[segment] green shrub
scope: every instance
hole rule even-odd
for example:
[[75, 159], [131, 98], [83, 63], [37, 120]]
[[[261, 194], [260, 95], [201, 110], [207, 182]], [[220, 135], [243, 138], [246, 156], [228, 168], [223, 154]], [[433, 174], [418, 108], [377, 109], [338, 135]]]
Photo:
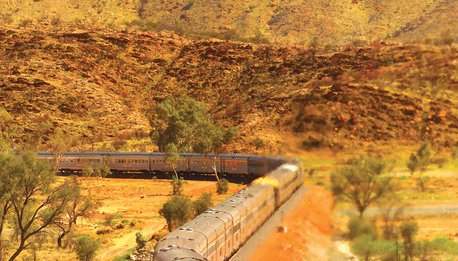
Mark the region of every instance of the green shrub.
[[354, 239], [351, 245], [351, 249], [353, 253], [354, 253], [362, 259], [360, 260], [396, 260], [396, 243], [394, 240], [390, 240], [380, 239], [376, 240], [370, 235], [362, 235]]
[[99, 243], [94, 239], [88, 236], [82, 236], [78, 238], [76, 242], [76, 246], [75, 250], [77, 254], [79, 260], [88, 261], [90, 261], [94, 259], [96, 251], [97, 251], [99, 247]]
[[141, 232], [137, 232], [136, 235], [136, 239], [137, 249], [141, 249], [141, 248], [145, 247], [147, 240], [143, 235]]
[[174, 196], [169, 200], [162, 206], [158, 213], [166, 219], [169, 231], [171, 231], [176, 228], [182, 225], [191, 219], [192, 219], [194, 212], [192, 201], [188, 197], [180, 196]]
[[374, 224], [370, 221], [357, 217], [355, 217], [350, 219], [347, 225], [348, 231], [348, 238], [352, 240], [358, 237], [365, 235], [367, 235], [373, 238], [375, 238], [377, 234], [376, 233], [376, 228]]
[[108, 166], [104, 164], [100, 170], [99, 168], [100, 177], [104, 178], [111, 175], [111, 171], [109, 167]]
[[204, 193], [194, 202], [194, 206], [195, 214], [196, 216], [204, 212], [212, 206], [211, 194], [209, 193]]
[[183, 178], [182, 177], [178, 178], [175, 176], [173, 176], [172, 179], [171, 183], [172, 185], [172, 195], [182, 195], [183, 191], [183, 186], [185, 182]]
[[223, 194], [227, 193], [227, 192], [229, 189], [229, 184], [228, 180], [227, 180], [223, 178], [224, 179], [220, 179], [217, 183], [217, 193], [219, 194]]
[[104, 224], [108, 226], [112, 226], [113, 225], [113, 221], [116, 219], [122, 219], [123, 217], [122, 215], [115, 213], [105, 217], [105, 220]]
[[107, 226], [103, 226], [103, 227], [98, 228], [96, 232], [96, 234], [100, 235], [107, 234], [111, 233], [113, 231], [111, 227]]
[[92, 177], [94, 174], [94, 170], [91, 165], [87, 165], [87, 167], [86, 165], [82, 171], [82, 175], [85, 177]]
[[125, 224], [121, 222], [119, 222], [114, 225], [114, 229], [121, 229], [125, 228]]
[[431, 243], [430, 243], [433, 250], [440, 251], [447, 253], [453, 256], [458, 256], [458, 243], [454, 241], [447, 238], [438, 237], [431, 241]]

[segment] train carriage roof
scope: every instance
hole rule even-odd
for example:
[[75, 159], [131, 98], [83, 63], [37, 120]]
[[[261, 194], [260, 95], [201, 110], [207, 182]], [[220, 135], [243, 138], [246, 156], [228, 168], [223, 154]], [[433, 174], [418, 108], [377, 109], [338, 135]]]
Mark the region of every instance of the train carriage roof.
[[168, 261], [172, 260], [189, 261], [204, 261], [208, 259], [206, 259], [198, 253], [192, 250], [188, 249], [178, 246], [172, 246], [170, 247], [164, 248], [154, 252], [154, 260], [157, 261]]

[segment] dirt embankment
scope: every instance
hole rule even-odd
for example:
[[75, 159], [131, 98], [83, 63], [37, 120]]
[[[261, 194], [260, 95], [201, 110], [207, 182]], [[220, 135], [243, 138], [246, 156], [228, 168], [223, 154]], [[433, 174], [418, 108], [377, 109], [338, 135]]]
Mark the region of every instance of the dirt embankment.
[[289, 260], [326, 260], [330, 251], [333, 247], [333, 242], [331, 241], [332, 233], [332, 222], [333, 200], [332, 196], [329, 191], [320, 186], [311, 186], [295, 208], [290, 212], [284, 215], [281, 225], [287, 227], [287, 233], [281, 233], [273, 230], [268, 237], [254, 253], [250, 260], [285, 260], [285, 256]]
[[[441, 138], [446, 134], [458, 141], [457, 93], [458, 83], [456, 76], [457, 46], [398, 45], [380, 43], [362, 47], [342, 47], [326, 50], [287, 46], [259, 45], [215, 40], [193, 41], [169, 34], [114, 32], [55, 32], [0, 30], [0, 106], [13, 115], [14, 122], [24, 127], [23, 133], [29, 133], [37, 129], [39, 123], [48, 120], [55, 126], [82, 135], [82, 142], [86, 144], [116, 140], [133, 140], [147, 137], [150, 130], [147, 114], [155, 105], [169, 95], [187, 94], [207, 103], [215, 120], [222, 124], [238, 127], [240, 136], [228, 149], [232, 152], [255, 152], [254, 139], [261, 137], [269, 150], [278, 151], [282, 141], [293, 133], [298, 139], [297, 146], [314, 147], [350, 148], [369, 142], [382, 142], [386, 144], [416, 142], [420, 134]], [[145, 147], [138, 146], [124, 149], [144, 151]]]

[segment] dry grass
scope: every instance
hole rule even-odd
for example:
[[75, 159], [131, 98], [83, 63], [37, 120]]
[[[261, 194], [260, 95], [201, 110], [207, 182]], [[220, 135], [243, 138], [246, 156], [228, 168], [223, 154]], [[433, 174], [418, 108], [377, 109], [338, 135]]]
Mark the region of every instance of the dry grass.
[[[162, 229], [166, 224], [165, 220], [157, 213], [165, 201], [169, 199], [172, 188], [169, 180], [142, 179], [86, 178], [80, 178], [83, 188], [95, 198], [99, 200], [102, 204], [97, 213], [79, 223], [75, 234], [88, 234], [96, 238], [101, 244], [95, 260], [112, 260], [116, 257], [124, 255], [128, 250], [136, 247], [135, 233], [140, 230], [148, 239], [156, 232]], [[203, 193], [208, 192], [212, 193], [212, 201], [216, 204], [244, 187], [231, 182], [228, 194], [216, 195], [216, 182], [206, 181], [187, 181], [184, 187], [184, 194], [195, 199]], [[50, 236], [38, 254], [38, 261], [45, 257], [49, 260], [76, 260], [76, 254], [68, 249], [56, 251], [56, 242]], [[108, 216], [114, 216], [111, 226], [112, 233], [97, 235], [96, 231], [101, 228], [111, 227], [105, 224]], [[20, 258], [32, 255], [30, 251], [25, 251]], [[124, 224], [123, 228], [116, 229], [116, 224]], [[59, 181], [63, 181], [66, 177], [60, 177]]]

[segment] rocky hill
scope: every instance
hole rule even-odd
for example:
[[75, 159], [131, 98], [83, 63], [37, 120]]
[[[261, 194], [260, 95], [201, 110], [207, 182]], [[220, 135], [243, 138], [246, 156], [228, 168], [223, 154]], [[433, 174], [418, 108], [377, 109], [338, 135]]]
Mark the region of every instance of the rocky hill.
[[458, 0], [412, 0], [408, 1], [392, 0], [332, 0], [328, 1], [316, 0], [253, 0], [245, 1], [223, 0], [176, 0], [172, 1], [146, 0], [116, 0], [94, 1], [83, 0], [77, 1], [63, 0], [59, 1], [49, 0], [0, 0], [0, 16], [2, 25], [9, 28], [48, 27], [58, 29], [73, 27], [86, 29], [97, 27], [136, 30], [159, 31], [165, 29], [190, 37], [205, 38], [211, 37], [252, 42], [263, 42], [306, 45], [336, 45], [357, 42], [372, 42], [373, 40], [390, 39], [421, 43], [427, 41], [431, 42], [456, 41], [458, 36], [457, 30], [458, 24]]
[[[148, 136], [149, 126], [146, 115], [154, 105], [168, 95], [188, 94], [207, 103], [215, 119], [223, 124], [239, 127], [240, 137], [229, 149], [238, 152], [254, 151], [254, 141], [258, 136], [268, 145], [269, 149], [276, 150], [286, 143], [308, 148], [329, 147], [337, 149], [353, 148], [369, 143], [396, 144], [413, 144], [422, 136], [427, 135], [447, 146], [453, 145], [458, 139], [458, 103], [457, 46], [406, 45], [377, 43], [361, 47], [320, 48], [310, 49], [287, 46], [258, 45], [216, 40], [191, 41], [172, 34], [103, 32], [88, 31], [62, 32], [19, 30], [0, 30], [0, 105], [13, 115], [15, 122], [24, 125], [26, 132], [33, 131], [41, 121], [48, 120], [70, 132], [79, 132], [83, 137], [95, 127], [100, 140], [131, 139]], [[146, 149], [134, 146], [128, 149]], [[290, 142], [284, 138], [294, 136]]]

